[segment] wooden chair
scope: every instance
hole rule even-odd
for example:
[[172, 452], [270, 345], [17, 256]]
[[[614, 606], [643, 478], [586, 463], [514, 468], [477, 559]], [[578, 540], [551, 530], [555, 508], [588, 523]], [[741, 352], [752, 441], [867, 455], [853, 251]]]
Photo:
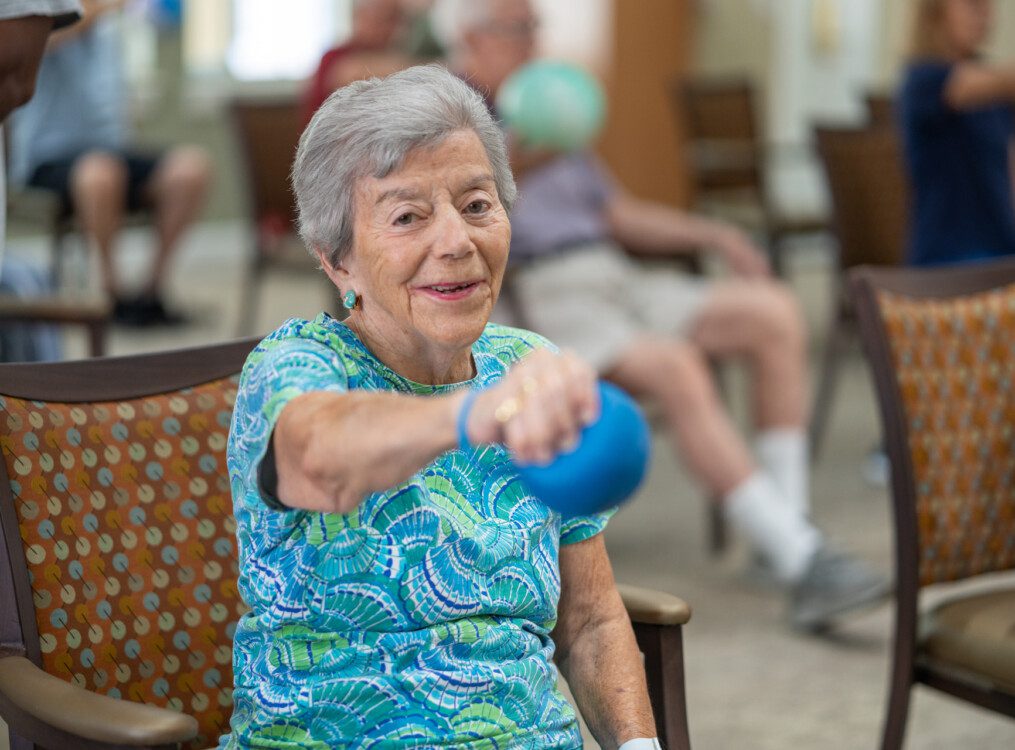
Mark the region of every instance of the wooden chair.
[[0, 295], [0, 323], [43, 323], [61, 325], [81, 326], [88, 336], [88, 346], [89, 356], [98, 357], [105, 355], [107, 331], [111, 315], [111, 305], [107, 299], [91, 299], [71, 297], [60, 295], [32, 298], [25, 298], [6, 293]]
[[838, 244], [832, 296], [833, 310], [814, 403], [810, 433], [811, 454], [815, 457], [819, 455], [842, 362], [856, 334], [855, 316], [845, 285], [845, 272], [861, 264], [894, 265], [903, 262], [908, 220], [908, 190], [898, 139], [893, 128], [844, 128], [816, 127], [815, 134], [817, 149], [823, 165], [831, 198], [833, 230]]
[[319, 271], [298, 237], [295, 198], [290, 188], [289, 175], [296, 149], [304, 126], [302, 105], [296, 98], [279, 99], [237, 99], [230, 103], [231, 119], [245, 172], [250, 218], [250, 227], [253, 239], [247, 263], [247, 278], [242, 288], [238, 331], [239, 335], [250, 335], [254, 329], [258, 298], [265, 273], [272, 270], [301, 273], [314, 272], [322, 279], [327, 279]]
[[[225, 453], [239, 370], [257, 339], [244, 340], [174, 352], [51, 364], [0, 365], [0, 552], [0, 715], [9, 727], [12, 750], [40, 747], [87, 749], [208, 747], [227, 729], [231, 711], [231, 643], [237, 617], [246, 609], [237, 592], [237, 553]], [[658, 732], [668, 748], [689, 748], [683, 674], [682, 629], [691, 612], [679, 598], [642, 589], [621, 587], [646, 667]]]
[[[1015, 585], [948, 594], [948, 584], [1015, 568], [1015, 459], [1011, 448], [1015, 423], [1015, 393], [1012, 382], [1012, 353], [1015, 348], [1015, 261], [1006, 261], [932, 270], [857, 268], [850, 275], [863, 341], [874, 376], [891, 465], [896, 551], [896, 608], [894, 650], [882, 749], [894, 750], [902, 746], [912, 686], [921, 683], [986, 708], [1015, 717]], [[933, 585], [943, 598], [930, 610], [920, 607], [921, 593]]]
[[[35, 187], [15, 187], [9, 185], [6, 196], [8, 219], [39, 227], [48, 237], [50, 249], [49, 267], [53, 286], [58, 289], [66, 282], [64, 268], [75, 249], [81, 253], [81, 265], [87, 266], [89, 245], [82, 237], [74, 244], [73, 239], [78, 232], [77, 219], [72, 209], [65, 206], [62, 197], [51, 190]], [[147, 206], [128, 212], [124, 217], [124, 227], [153, 226], [154, 214]], [[10, 143], [9, 132], [5, 128], [3, 143], [6, 163], [10, 163]]]
[[745, 78], [697, 77], [679, 80], [673, 84], [673, 99], [684, 127], [689, 149], [691, 178], [697, 204], [703, 208], [712, 207], [753, 224], [762, 235], [770, 253], [773, 268], [780, 276], [785, 274], [784, 252], [786, 240], [797, 236], [817, 233], [828, 229], [828, 217], [814, 214], [791, 215], [778, 207], [767, 185], [766, 171], [776, 152], [765, 144], [758, 118], [758, 104], [753, 83]]
[[873, 127], [889, 127], [894, 128], [896, 124], [896, 116], [894, 94], [889, 91], [868, 91], [864, 98], [865, 105], [868, 117], [868, 126]]

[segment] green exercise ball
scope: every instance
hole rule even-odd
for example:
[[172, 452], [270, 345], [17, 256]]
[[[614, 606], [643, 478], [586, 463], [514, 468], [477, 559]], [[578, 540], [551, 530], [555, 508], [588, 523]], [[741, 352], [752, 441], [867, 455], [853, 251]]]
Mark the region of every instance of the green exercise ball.
[[585, 147], [595, 138], [601, 128], [605, 114], [605, 98], [601, 88], [595, 79], [579, 67], [564, 62], [543, 60], [532, 62], [520, 68], [507, 79], [499, 90], [496, 101], [498, 114], [523, 145], [565, 152], [574, 151]]

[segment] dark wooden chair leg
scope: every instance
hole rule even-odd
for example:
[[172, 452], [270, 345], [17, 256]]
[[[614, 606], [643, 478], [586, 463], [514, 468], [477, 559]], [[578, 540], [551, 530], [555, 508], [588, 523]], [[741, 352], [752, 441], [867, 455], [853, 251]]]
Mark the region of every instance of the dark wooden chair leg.
[[893, 648], [892, 669], [889, 681], [889, 689], [887, 711], [884, 722], [881, 749], [886, 750], [901, 750], [904, 739], [910, 701], [911, 691], [915, 681], [916, 625], [917, 616], [916, 607], [917, 596], [914, 590], [902, 584], [896, 596], [895, 630]]
[[853, 333], [852, 316], [844, 304], [840, 304], [829, 330], [829, 335], [823, 357], [820, 377], [812, 411], [809, 440], [811, 458], [816, 459], [820, 453], [827, 427], [827, 424], [839, 378], [843, 358]]
[[90, 356], [95, 357], [100, 357], [105, 355], [105, 346], [107, 322], [103, 320], [89, 323], [88, 328], [89, 346]]
[[645, 658], [646, 677], [658, 736], [668, 750], [689, 750], [690, 744], [687, 715], [682, 640], [682, 628], [634, 623], [634, 630], [639, 647]]

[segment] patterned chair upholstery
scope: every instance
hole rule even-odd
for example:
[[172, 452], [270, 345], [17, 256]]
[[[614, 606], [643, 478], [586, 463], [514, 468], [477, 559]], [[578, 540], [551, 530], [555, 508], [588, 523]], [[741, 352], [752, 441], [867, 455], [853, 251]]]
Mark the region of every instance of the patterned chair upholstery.
[[[0, 536], [4, 543], [0, 557], [0, 716], [9, 725], [12, 750], [32, 748], [199, 748], [213, 746], [228, 727], [232, 706], [232, 636], [238, 616], [247, 609], [237, 593], [237, 550], [226, 459], [227, 438], [240, 368], [256, 339], [168, 353], [66, 363], [0, 366]], [[626, 586], [622, 591], [643, 652], [659, 731], [672, 748], [689, 748], [684, 692], [681, 626], [690, 618], [688, 606], [676, 597]]]
[[911, 683], [920, 682], [1015, 717], [1015, 589], [1012, 585], [948, 597], [920, 614], [918, 597], [922, 588], [1015, 568], [1015, 262], [1006, 261], [968, 268], [940, 270], [860, 269], [852, 277], [864, 340], [875, 375], [892, 470], [897, 560], [897, 610], [894, 666], [883, 748], [902, 746]]

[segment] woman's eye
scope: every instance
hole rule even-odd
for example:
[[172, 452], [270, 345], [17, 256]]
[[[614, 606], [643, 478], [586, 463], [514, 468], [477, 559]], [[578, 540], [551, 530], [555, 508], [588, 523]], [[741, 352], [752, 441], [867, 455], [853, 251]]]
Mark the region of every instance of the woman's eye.
[[397, 225], [406, 226], [412, 223], [416, 215], [408, 212], [400, 215], [396, 218], [394, 223]]
[[469, 203], [465, 210], [469, 213], [477, 214], [482, 213], [488, 209], [490, 204], [486, 201], [477, 199]]

